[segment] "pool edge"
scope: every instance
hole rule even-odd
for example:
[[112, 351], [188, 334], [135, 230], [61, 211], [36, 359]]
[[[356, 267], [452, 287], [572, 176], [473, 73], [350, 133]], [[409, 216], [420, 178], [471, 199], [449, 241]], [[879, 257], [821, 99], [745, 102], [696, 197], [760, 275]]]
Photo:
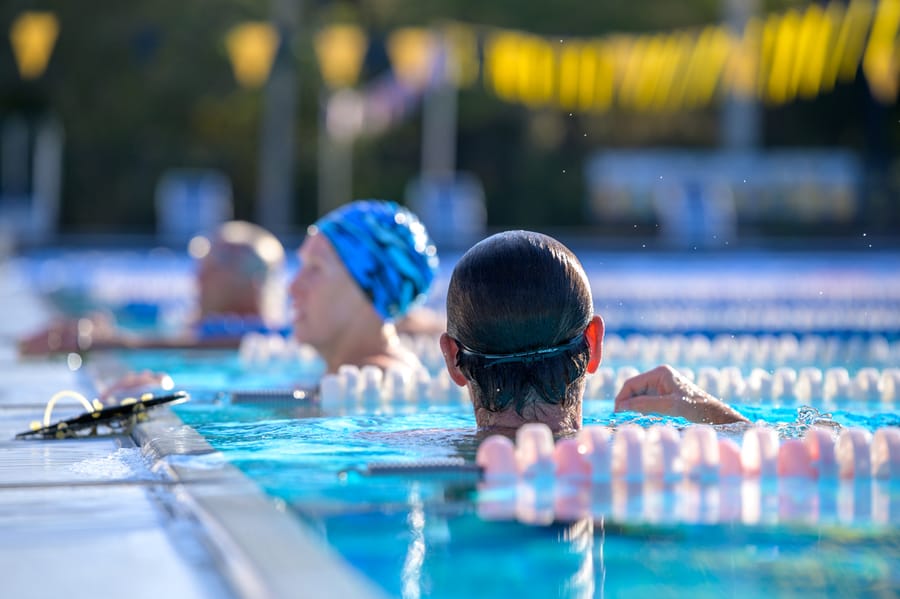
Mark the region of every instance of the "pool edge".
[[223, 458], [214, 467], [198, 466], [179, 457], [218, 454], [196, 430], [186, 424], [170, 409], [155, 411], [152, 419], [136, 426], [132, 436], [146, 458], [152, 462], [154, 470], [163, 470], [176, 481], [182, 483], [174, 492], [187, 504], [207, 534], [220, 572], [239, 596], [251, 598], [282, 598], [340, 596], [373, 599], [387, 597], [385, 593], [347, 564], [323, 542], [317, 539], [299, 520], [284, 512], [253, 482]]

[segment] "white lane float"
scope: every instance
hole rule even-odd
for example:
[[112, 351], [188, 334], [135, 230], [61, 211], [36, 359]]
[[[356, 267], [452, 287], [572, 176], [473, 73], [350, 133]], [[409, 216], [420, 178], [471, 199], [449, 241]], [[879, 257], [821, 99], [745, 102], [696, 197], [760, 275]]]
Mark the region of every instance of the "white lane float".
[[892, 427], [886, 427], [875, 430], [871, 446], [871, 470], [873, 478], [888, 480], [900, 478], [900, 473], [897, 469], [900, 464], [900, 428]]
[[612, 473], [611, 463], [612, 459], [612, 454], [610, 440], [612, 435], [607, 427], [592, 426], [584, 428], [577, 433], [576, 440], [580, 446], [584, 448], [584, 456], [590, 467], [590, 479], [592, 483], [600, 483], [609, 481]]
[[490, 481], [516, 480], [519, 471], [516, 453], [516, 447], [512, 440], [502, 435], [492, 435], [479, 445], [476, 456], [476, 464], [483, 468], [485, 481]]
[[781, 443], [778, 449], [776, 472], [779, 478], [792, 477], [813, 478], [815, 474], [812, 464], [812, 457], [806, 444], [800, 439], [787, 439]]
[[487, 438], [478, 449], [476, 461], [482, 469], [483, 482], [479, 484], [479, 513], [494, 518], [513, 518], [532, 524], [611, 516], [620, 521], [712, 523], [717, 522], [741, 522], [751, 525], [783, 521], [900, 523], [900, 506], [894, 498], [893, 484], [900, 476], [900, 427], [883, 427], [873, 433], [859, 428], [846, 428], [836, 435], [834, 429], [811, 427], [803, 438], [779, 440], [774, 430], [760, 425], [747, 429], [740, 443], [706, 425], [694, 425], [679, 431], [673, 427], [656, 425], [644, 430], [636, 425], [626, 425], [613, 432], [602, 426], [585, 427], [574, 437], [553, 442], [550, 430], [539, 423], [521, 428], [516, 442], [498, 434]]
[[882, 371], [881, 379], [879, 385], [881, 392], [881, 400], [885, 403], [892, 403], [898, 400], [898, 396], [900, 396], [900, 369], [896, 368], [890, 368]]
[[[821, 337], [730, 336], [718, 337], [710, 341], [706, 337], [632, 335], [624, 339], [613, 335], [606, 338], [606, 352], [620, 359], [657, 363], [661, 361], [676, 363], [679, 356], [693, 363], [705, 361], [716, 363], [773, 363], [772, 369], [753, 368], [746, 377], [739, 368], [703, 366], [695, 372], [679, 367], [683, 374], [702, 388], [726, 401], [741, 403], [766, 402], [789, 403], [797, 401], [812, 404], [851, 400], [893, 404], [900, 392], [900, 370], [893, 365], [900, 361], [900, 343], [875, 336], [868, 340]], [[403, 340], [420, 358], [425, 366], [415, 377], [403, 380], [386, 372], [378, 382], [377, 375], [363, 373], [358, 367], [347, 365], [338, 369], [345, 379], [345, 396], [348, 402], [372, 406], [379, 399], [388, 402], [404, 401], [442, 403], [468, 401], [467, 390], [451, 382], [444, 367], [437, 338], [418, 336]], [[238, 353], [241, 362], [247, 367], [321, 367], [321, 359], [312, 347], [278, 335], [252, 332], [243, 336]], [[605, 366], [586, 378], [585, 400], [613, 400], [626, 380], [641, 372], [628, 364], [615, 369]], [[826, 362], [829, 354], [852, 355], [852, 351], [859, 351], [879, 365], [889, 366], [881, 370], [871, 367], [861, 368], [852, 375], [844, 366], [822, 369], [806, 366], [797, 370], [789, 365], [794, 358]]]
[[681, 474], [682, 470], [681, 439], [678, 431], [671, 427], [659, 425], [653, 425], [647, 429], [643, 447], [643, 459], [644, 471], [648, 477], [665, 481], [676, 480]]
[[823, 478], [834, 478], [837, 474], [837, 461], [835, 453], [835, 439], [831, 430], [818, 427], [812, 427], [807, 432], [803, 439], [810, 457], [810, 466], [814, 477]]
[[749, 428], [744, 434], [741, 449], [741, 462], [744, 475], [754, 477], [772, 477], [776, 472], [779, 445], [777, 434], [772, 428], [758, 426]]
[[775, 430], [765, 426], [748, 427], [739, 445], [732, 437], [720, 436], [712, 426], [692, 425], [680, 432], [672, 426], [655, 425], [646, 429], [634, 424], [623, 425], [613, 433], [605, 426], [586, 426], [574, 437], [554, 442], [549, 428], [540, 423], [530, 423], [518, 429], [515, 444], [505, 437], [498, 435], [489, 436], [478, 450], [477, 461], [487, 478], [510, 476], [513, 453], [519, 476], [523, 478], [561, 478], [597, 483], [613, 481], [636, 482], [651, 480], [676, 481], [686, 479], [707, 482], [728, 478], [761, 479], [791, 478], [812, 480], [833, 478], [848, 479], [875, 478], [888, 481], [900, 478], [900, 427], [886, 427], [876, 430], [874, 435], [865, 429], [852, 427], [843, 429], [835, 439], [833, 429], [811, 427], [803, 438], [780, 440]]
[[[888, 341], [884, 336], [846, 337], [809, 334], [800, 336], [790, 335], [719, 335], [711, 339], [701, 335], [654, 335], [632, 334], [624, 338], [610, 332], [604, 339], [604, 353], [626, 363], [719, 364], [766, 364], [775, 369], [783, 367], [804, 367], [810, 364], [837, 364], [854, 361], [878, 367], [893, 368], [900, 360], [900, 340]], [[243, 336], [239, 353], [243, 363], [258, 365], [273, 362], [310, 361], [318, 359], [313, 349], [276, 334], [249, 332]], [[418, 335], [414, 336], [401, 336], [401, 344], [417, 355], [428, 372], [438, 372], [444, 365], [437, 336]], [[710, 387], [709, 391], [716, 392], [716, 387]]]
[[554, 446], [553, 457], [555, 464], [555, 474], [558, 479], [569, 479], [579, 481], [591, 480], [591, 465], [586, 456], [587, 448], [576, 439], [570, 439], [559, 440]]
[[555, 475], [557, 467], [554, 452], [554, 440], [550, 429], [545, 425], [538, 423], [530, 423], [522, 426], [516, 431], [516, 459], [520, 475], [525, 478], [548, 479]]
[[835, 454], [837, 463], [838, 477], [846, 479], [869, 477], [871, 473], [871, 433], [861, 428], [849, 428], [842, 431], [835, 446]]
[[620, 426], [612, 440], [611, 469], [614, 477], [630, 482], [642, 481], [644, 468], [643, 457], [643, 445], [645, 438], [644, 429], [638, 425], [632, 424]]
[[680, 449], [680, 453], [685, 477], [695, 480], [710, 480], [717, 478], [720, 459], [718, 441], [715, 431], [710, 426], [702, 425], [695, 425], [687, 428], [684, 433]]

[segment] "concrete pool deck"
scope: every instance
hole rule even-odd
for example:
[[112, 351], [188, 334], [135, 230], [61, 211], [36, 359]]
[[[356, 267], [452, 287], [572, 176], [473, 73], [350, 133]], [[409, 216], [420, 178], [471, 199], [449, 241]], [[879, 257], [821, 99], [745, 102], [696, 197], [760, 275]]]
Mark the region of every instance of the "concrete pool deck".
[[[45, 404], [54, 392], [70, 388], [92, 397], [93, 385], [83, 370], [71, 370], [65, 359], [23, 360], [16, 355], [15, 339], [45, 322], [50, 313], [9, 264], [0, 264], [0, 375], [5, 382], [0, 392], [0, 561], [4, 566], [1, 596], [22, 598], [60, 596], [79, 598], [118, 597], [165, 598], [383, 596], [380, 590], [350, 568], [310, 532], [215, 452], [202, 437], [166, 409], [154, 410], [151, 420], [135, 428], [134, 434], [57, 441], [15, 440], [14, 436], [42, 417]], [[80, 406], [60, 402], [53, 419], [81, 413]]]

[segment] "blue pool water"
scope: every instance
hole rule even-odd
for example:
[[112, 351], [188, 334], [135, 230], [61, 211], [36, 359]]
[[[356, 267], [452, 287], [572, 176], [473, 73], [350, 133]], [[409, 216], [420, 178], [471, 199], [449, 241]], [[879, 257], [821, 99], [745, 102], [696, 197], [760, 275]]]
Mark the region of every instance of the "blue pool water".
[[[232, 391], [314, 384], [316, 368], [248, 365], [234, 352], [142, 352], [120, 356], [129, 368], [167, 371], [194, 399], [176, 411], [226, 457], [388, 593], [400, 597], [498, 597], [737, 596], [741, 597], [897, 595], [900, 585], [900, 488], [867, 479], [854, 483], [825, 482], [814, 487], [782, 481], [703, 487], [608, 486], [587, 489], [587, 496], [560, 484], [491, 488], [467, 474], [370, 476], [363, 472], [371, 462], [403, 462], [456, 457], [472, 462], [480, 439], [469, 406], [451, 401], [340, 410], [333, 412], [229, 404]], [[591, 254], [585, 259], [598, 307], [614, 336], [604, 357], [604, 367], [644, 369], [669, 360], [664, 349], [652, 349], [653, 340], [664, 342], [673, 335], [701, 335], [729, 351], [693, 363], [682, 353], [674, 363], [699, 373], [705, 366], [736, 366], [745, 378], [756, 368], [843, 367], [852, 376], [867, 367], [900, 367], [893, 345], [900, 336], [900, 263], [896, 254], [877, 254], [862, 261], [859, 256], [789, 256], [776, 263], [765, 256], [745, 256], [737, 261], [714, 257], [678, 259], [662, 255], [607, 258]], [[734, 405], [750, 419], [771, 423], [783, 438], [800, 437], [813, 420], [803, 403], [814, 405], [820, 422], [871, 429], [900, 425], [894, 401], [869, 401], [847, 396], [831, 400], [738, 401]], [[815, 354], [816, 361], [764, 352], [748, 341], [784, 334], [833, 336], [841, 342]], [[685, 426], [682, 420], [612, 413], [611, 396], [602, 394], [584, 403], [585, 425], [665, 422]], [[582, 500], [577, 518], [557, 517], [557, 506]], [[869, 351], [872, 337], [887, 344], [889, 351]], [[719, 433], [740, 438], [740, 427], [724, 428]], [[122, 285], [123, 298], [133, 302], [133, 286]], [[631, 333], [647, 335], [628, 347]]]
[[[349, 416], [295, 418], [267, 409], [193, 404], [180, 406], [177, 411], [231, 461], [315, 529], [352, 564], [394, 596], [470, 597], [618, 596], [627, 593], [644, 593], [757, 596], [817, 593], [826, 596], [847, 596], [900, 586], [900, 493], [892, 486], [877, 490], [877, 501], [887, 501], [888, 508], [872, 511], [872, 488], [838, 488], [838, 482], [805, 500], [793, 490], [773, 484], [759, 488], [761, 512], [756, 521], [744, 522], [746, 514], [727, 515], [700, 505], [693, 519], [682, 512], [683, 492], [612, 491], [605, 506], [595, 496], [590, 518], [538, 524], [528, 518], [517, 518], [515, 489], [498, 496], [509, 505], [510, 516], [500, 520], [485, 516], [484, 503], [489, 494], [471, 475], [367, 476], [357, 471], [372, 462], [396, 462], [461, 456], [471, 462], [479, 440], [471, 413], [462, 406], [411, 407], [388, 415], [361, 413]], [[742, 407], [748, 415], [778, 421], [781, 436], [800, 436], [806, 426], [797, 421], [797, 408]], [[625, 414], [613, 415], [611, 402], [587, 402], [585, 424], [647, 423], [657, 419]], [[832, 414], [838, 423], [874, 427], [900, 424], [896, 414], [840, 410]], [[533, 508], [540, 512], [541, 492], [553, 497], [555, 489], [537, 488]], [[789, 500], [798, 504], [790, 509], [783, 504]]]

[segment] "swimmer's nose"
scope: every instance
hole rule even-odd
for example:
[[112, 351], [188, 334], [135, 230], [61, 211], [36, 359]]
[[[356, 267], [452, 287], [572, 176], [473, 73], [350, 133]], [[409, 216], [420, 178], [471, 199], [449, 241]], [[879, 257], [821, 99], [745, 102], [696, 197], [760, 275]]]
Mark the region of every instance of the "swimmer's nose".
[[206, 260], [199, 260], [196, 265], [196, 275], [197, 279], [202, 280], [207, 277], [209, 273], [209, 269], [208, 264]]
[[299, 271], [292, 279], [289, 286], [289, 293], [292, 299], [296, 300], [300, 294], [302, 289], [301, 272], [303, 271]]

